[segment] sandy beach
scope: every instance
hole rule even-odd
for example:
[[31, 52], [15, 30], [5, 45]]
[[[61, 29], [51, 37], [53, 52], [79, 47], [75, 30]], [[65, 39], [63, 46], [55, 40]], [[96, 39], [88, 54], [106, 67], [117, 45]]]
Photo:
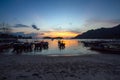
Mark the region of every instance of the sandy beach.
[[71, 56], [53, 56], [27, 55], [0, 55], [0, 80], [120, 80], [120, 55], [108, 54], [94, 54], [92, 55]]

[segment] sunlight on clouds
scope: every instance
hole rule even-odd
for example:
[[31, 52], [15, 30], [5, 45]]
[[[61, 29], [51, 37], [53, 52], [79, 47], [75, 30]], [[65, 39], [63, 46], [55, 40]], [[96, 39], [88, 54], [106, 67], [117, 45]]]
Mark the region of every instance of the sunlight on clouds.
[[79, 34], [78, 33], [66, 31], [57, 31], [59, 32], [55, 31], [53, 32], [45, 32], [44, 35], [39, 35], [36, 37], [42, 37], [46, 36], [53, 37], [59, 37], [70, 38], [75, 36]]

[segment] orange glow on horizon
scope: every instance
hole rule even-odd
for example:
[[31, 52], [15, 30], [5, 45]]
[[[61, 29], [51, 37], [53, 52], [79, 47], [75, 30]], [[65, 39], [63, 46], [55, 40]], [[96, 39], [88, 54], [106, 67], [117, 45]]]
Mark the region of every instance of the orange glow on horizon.
[[41, 36], [41, 35], [36, 36], [39, 37], [46, 37], [44, 36], [53, 37], [58, 37], [69, 38], [74, 37], [78, 35], [78, 33], [65, 31], [57, 31], [59, 32], [55, 31], [53, 32], [49, 32], [43, 33], [45, 34]]

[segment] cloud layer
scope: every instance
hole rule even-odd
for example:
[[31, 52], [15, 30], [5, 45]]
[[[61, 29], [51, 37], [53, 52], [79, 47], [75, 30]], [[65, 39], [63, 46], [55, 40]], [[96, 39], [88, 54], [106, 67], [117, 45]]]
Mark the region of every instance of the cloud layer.
[[30, 27], [30, 26], [22, 24], [17, 24], [12, 27], [14, 27], [18, 28], [23, 27]]
[[82, 30], [86, 31], [92, 29], [97, 29], [102, 27], [107, 28], [113, 27], [114, 26], [120, 24], [120, 19], [107, 19], [109, 20], [105, 19], [89, 19], [87, 20], [86, 20], [85, 24], [83, 24]]
[[10, 27], [19, 28], [30, 28], [30, 27], [36, 30], [39, 30], [39, 28], [35, 25], [30, 26], [22, 24], [17, 24], [15, 25]]

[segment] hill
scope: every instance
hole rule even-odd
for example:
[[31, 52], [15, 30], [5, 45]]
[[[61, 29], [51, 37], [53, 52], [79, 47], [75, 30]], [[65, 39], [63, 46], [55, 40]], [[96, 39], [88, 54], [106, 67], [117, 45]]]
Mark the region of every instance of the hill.
[[80, 39], [120, 39], [120, 24], [111, 28], [103, 28], [92, 30], [87, 30], [89, 31], [82, 33], [84, 34], [80, 34], [73, 38], [77, 39], [75, 38]]

